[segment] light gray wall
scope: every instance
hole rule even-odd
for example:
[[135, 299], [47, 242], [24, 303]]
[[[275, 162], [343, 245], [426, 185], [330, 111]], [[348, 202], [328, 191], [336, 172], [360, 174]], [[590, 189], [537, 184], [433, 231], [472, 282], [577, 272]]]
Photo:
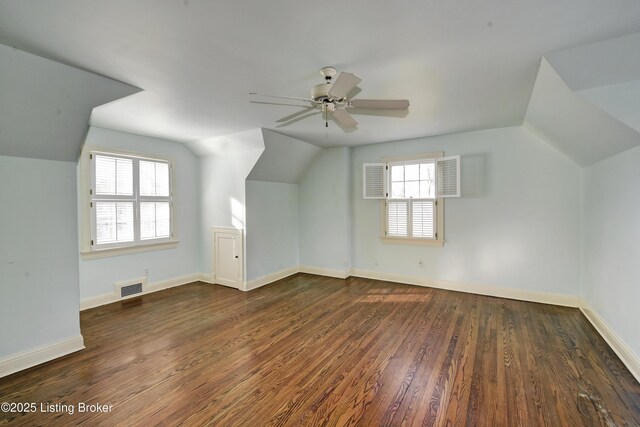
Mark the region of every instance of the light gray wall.
[[121, 281], [145, 276], [145, 269], [148, 269], [148, 283], [199, 273], [200, 215], [200, 188], [198, 159], [182, 144], [159, 139], [140, 136], [123, 132], [91, 127], [85, 143], [94, 146], [171, 159], [173, 163], [174, 181], [175, 232], [179, 242], [177, 248], [131, 254], [91, 260], [84, 260], [80, 255], [80, 295], [82, 299], [113, 292], [115, 283]]
[[[356, 147], [352, 151], [353, 237], [353, 267], [359, 269], [524, 290], [571, 295], [580, 295], [580, 169], [571, 161], [521, 127], [513, 127]], [[441, 247], [383, 243], [380, 238], [381, 222], [380, 201], [362, 199], [362, 163], [380, 161], [381, 157], [407, 155], [444, 150], [445, 155], [461, 154], [462, 167], [462, 197], [445, 201], [445, 246]], [[419, 265], [420, 259], [425, 263], [423, 269]]]
[[247, 280], [253, 280], [288, 268], [297, 267], [299, 263], [298, 251], [299, 235], [299, 212], [298, 185], [294, 184], [254, 181], [246, 180], [246, 258]]
[[626, 343], [636, 354], [640, 356], [640, 334], [637, 329], [640, 324], [640, 311], [637, 307], [640, 296], [640, 271], [637, 266], [640, 255], [640, 194], [637, 187], [640, 182], [640, 148], [635, 148], [583, 169], [583, 230], [584, 242], [583, 275], [584, 297], [591, 306]]
[[76, 163], [0, 156], [0, 197], [2, 204], [0, 211], [0, 325], [0, 358], [80, 334], [79, 313], [77, 221], [76, 210]]
[[200, 271], [204, 273], [211, 273], [213, 267], [212, 256], [212, 227], [233, 227], [244, 230], [245, 224], [245, 179], [260, 156], [262, 149], [254, 149], [246, 151], [223, 152], [200, 159], [201, 222], [200, 235]]
[[300, 182], [300, 265], [305, 266], [310, 266], [336, 270], [347, 271], [351, 266], [351, 190], [350, 186], [351, 150], [343, 146], [324, 150], [317, 156]]

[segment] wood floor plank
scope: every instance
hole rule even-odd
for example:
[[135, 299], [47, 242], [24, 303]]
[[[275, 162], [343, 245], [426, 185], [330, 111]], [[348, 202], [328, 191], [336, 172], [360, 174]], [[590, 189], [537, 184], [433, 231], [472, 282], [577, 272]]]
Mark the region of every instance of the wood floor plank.
[[81, 327], [87, 349], [0, 380], [0, 402], [31, 402], [55, 404], [101, 403], [113, 406], [111, 413], [75, 412], [0, 413], [1, 425], [260, 425], [281, 426], [296, 425], [361, 426], [384, 425], [554, 426], [563, 425], [640, 425], [640, 386], [579, 310], [357, 278], [343, 280], [305, 274], [298, 274], [248, 293], [200, 282], [81, 312]]

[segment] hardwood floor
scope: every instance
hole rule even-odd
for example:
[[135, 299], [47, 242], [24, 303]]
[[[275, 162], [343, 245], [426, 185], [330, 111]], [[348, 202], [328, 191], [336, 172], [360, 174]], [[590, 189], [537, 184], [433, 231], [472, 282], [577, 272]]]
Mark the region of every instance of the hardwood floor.
[[[0, 380], [0, 402], [29, 402], [74, 405], [75, 413], [0, 413], [0, 422], [24, 425], [181, 425], [257, 426], [262, 425], [432, 425], [553, 426], [640, 425], [640, 386], [578, 310], [356, 278], [345, 280], [300, 274], [248, 293], [201, 283], [191, 284], [83, 312], [80, 319], [86, 350]], [[78, 413], [78, 402], [113, 405], [109, 413]]]

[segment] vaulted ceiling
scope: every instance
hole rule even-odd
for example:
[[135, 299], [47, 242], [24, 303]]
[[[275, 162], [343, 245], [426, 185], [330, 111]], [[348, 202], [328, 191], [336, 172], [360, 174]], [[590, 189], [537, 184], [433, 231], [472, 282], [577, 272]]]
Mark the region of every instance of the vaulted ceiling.
[[[217, 2], [201, 0], [166, 1], [148, 0], [128, 1], [40, 0], [0, 1], [0, 43], [84, 69], [140, 88], [144, 91], [94, 109], [91, 121], [94, 125], [186, 142], [262, 127], [322, 146], [353, 145], [477, 129], [522, 124], [543, 54], [640, 31], [640, 3], [636, 0], [620, 0], [612, 3], [599, 0], [543, 0], [532, 2], [512, 2], [493, 0], [478, 2], [406, 0], [395, 1], [369, 0], [307, 2], [290, 0]], [[360, 98], [408, 98], [411, 102], [410, 113], [404, 118], [358, 115], [359, 131], [345, 133], [332, 123], [326, 130], [319, 117], [311, 117], [280, 128], [277, 120], [302, 109], [295, 106], [249, 103], [249, 91], [307, 97], [312, 85], [322, 82], [318, 69], [329, 64], [362, 77]]]

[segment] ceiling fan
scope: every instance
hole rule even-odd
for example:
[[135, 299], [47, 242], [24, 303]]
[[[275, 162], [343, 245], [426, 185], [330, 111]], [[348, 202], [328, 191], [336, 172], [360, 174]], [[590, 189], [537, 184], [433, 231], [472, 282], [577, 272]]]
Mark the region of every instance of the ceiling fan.
[[356, 128], [358, 123], [349, 112], [356, 114], [391, 115], [402, 117], [408, 112], [409, 100], [389, 100], [355, 99], [349, 96], [361, 81], [359, 77], [351, 73], [341, 71], [335, 79], [337, 72], [334, 67], [325, 67], [320, 70], [321, 75], [325, 78], [325, 83], [315, 85], [311, 91], [311, 98], [307, 98], [273, 95], [268, 95], [251, 92], [250, 95], [269, 97], [303, 102], [307, 105], [267, 103], [269, 102], [250, 101], [256, 103], [301, 106], [303, 110], [278, 120], [281, 124], [279, 127], [288, 125], [321, 112], [327, 128], [330, 116], [346, 131]]

